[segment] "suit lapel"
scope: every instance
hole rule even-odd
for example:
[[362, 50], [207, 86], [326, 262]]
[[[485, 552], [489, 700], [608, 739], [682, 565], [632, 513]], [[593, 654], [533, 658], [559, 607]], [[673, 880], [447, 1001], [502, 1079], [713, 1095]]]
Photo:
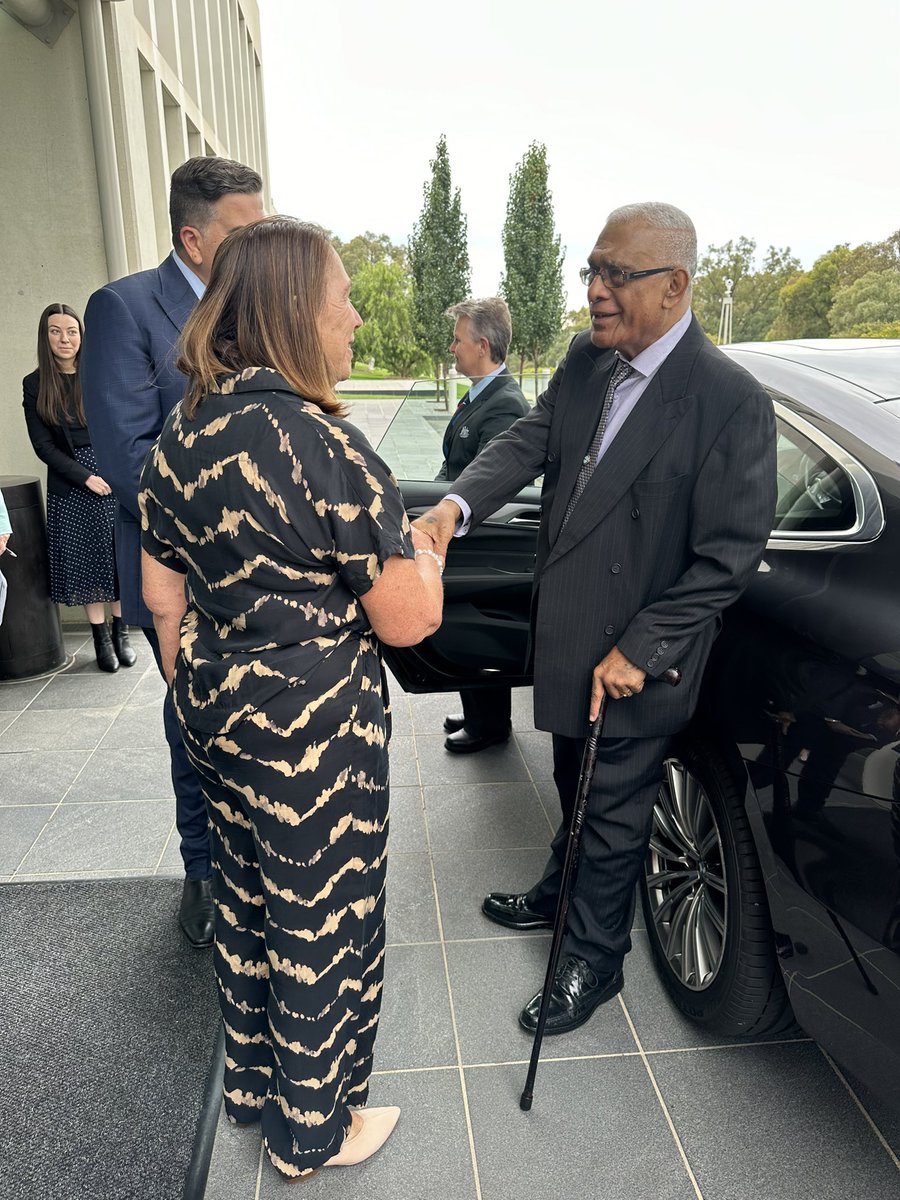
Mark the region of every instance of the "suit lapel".
[[197, 303], [197, 298], [190, 285], [170, 256], [158, 268], [159, 288], [154, 293], [154, 297], [179, 334]]
[[[579, 407], [592, 409], [590, 419], [581, 414], [575, 433], [566, 429], [563, 435], [570, 448], [566, 471], [561, 473], [551, 518], [551, 550], [547, 560], [548, 564], [563, 555], [599, 524], [672, 433], [693, 399], [688, 391], [691, 370], [704, 334], [695, 320], [664, 363], [628, 417], [595, 471], [563, 532], [560, 528], [578, 470], [599, 418], [599, 408], [612, 368], [612, 359], [604, 361], [604, 369], [597, 371], [588, 384], [592, 389], [600, 388], [599, 398], [594, 394], [595, 403]], [[571, 438], [576, 436], [582, 453], [571, 454]]]
[[462, 409], [458, 410], [451, 419], [445, 439], [444, 455], [445, 459], [453, 442], [459, 435], [461, 428], [467, 424], [479, 410], [483, 403], [494, 393], [510, 374], [508, 369], [490, 381], [475, 398]]

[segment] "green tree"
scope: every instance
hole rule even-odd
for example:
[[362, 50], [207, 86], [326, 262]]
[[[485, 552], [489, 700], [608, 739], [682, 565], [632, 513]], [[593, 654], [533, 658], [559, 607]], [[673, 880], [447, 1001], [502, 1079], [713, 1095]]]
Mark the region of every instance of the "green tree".
[[810, 270], [781, 290], [778, 312], [768, 336], [774, 338], [829, 337], [832, 331], [829, 314], [837, 292], [873, 272], [891, 271], [900, 268], [900, 230], [880, 242], [862, 244], [852, 249], [846, 243], [838, 245], [818, 259]]
[[336, 235], [331, 235], [331, 241], [340, 256], [349, 276], [353, 280], [363, 266], [379, 263], [385, 263], [406, 265], [406, 252], [405, 247], [393, 244], [387, 234], [377, 234], [367, 231], [344, 243]]
[[834, 293], [828, 319], [831, 335], [839, 337], [872, 337], [873, 331], [900, 319], [900, 268], [885, 270], [872, 270], [850, 283], [838, 288]]
[[807, 338], [821, 338], [830, 336], [831, 330], [828, 319], [834, 293], [841, 283], [843, 269], [847, 267], [851, 252], [845, 243], [818, 258], [810, 270], [781, 289], [778, 311], [768, 336], [772, 339]]
[[365, 262], [358, 270], [353, 280], [352, 300], [365, 322], [355, 335], [355, 354], [358, 359], [371, 360], [398, 375], [414, 375], [428, 368], [428, 363], [414, 337], [410, 278], [401, 262]]
[[777, 314], [781, 289], [801, 273], [801, 264], [787, 248], [768, 247], [760, 270], [756, 268], [756, 241], [741, 235], [736, 242], [730, 241], [719, 247], [710, 246], [698, 265], [693, 288], [692, 307], [702, 327], [714, 341], [717, 337], [726, 281], [731, 280], [733, 285], [732, 338], [735, 342], [764, 340]]
[[560, 331], [547, 351], [545, 357], [545, 362], [554, 366], [558, 364], [565, 356], [572, 338], [576, 334], [590, 328], [590, 309], [586, 306], [580, 309], [568, 311], [563, 321]]
[[437, 144], [435, 158], [430, 162], [431, 178], [424, 186], [422, 212], [409, 240], [408, 251], [413, 284], [413, 312], [415, 333], [421, 347], [433, 365], [436, 378], [449, 360], [449, 344], [452, 337], [453, 323], [445, 314], [448, 307], [467, 298], [470, 286], [470, 270], [467, 246], [467, 221], [461, 209], [460, 191], [452, 187], [450, 164], [445, 135], [441, 135]]
[[520, 383], [526, 355], [533, 361], [535, 373], [560, 332], [565, 311], [565, 296], [562, 279], [564, 253], [554, 227], [552, 195], [548, 187], [548, 168], [545, 145], [532, 143], [510, 178], [510, 190], [502, 236], [506, 270], [501, 285], [501, 291], [509, 306], [512, 322], [512, 349], [519, 354]]

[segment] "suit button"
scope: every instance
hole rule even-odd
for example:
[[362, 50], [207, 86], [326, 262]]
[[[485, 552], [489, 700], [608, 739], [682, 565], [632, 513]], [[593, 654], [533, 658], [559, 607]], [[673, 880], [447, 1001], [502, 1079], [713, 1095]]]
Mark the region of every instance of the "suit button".
[[604, 629], [604, 633], [609, 636], [614, 635], [614, 628], [611, 624], [607, 624]]
[[660, 644], [660, 648], [663, 650], [667, 649], [669, 644], [666, 640], [661, 640]]
[[649, 665], [654, 666], [658, 661], [658, 655], [655, 654], [650, 657], [649, 661]]
[[613, 563], [610, 569], [612, 574], [616, 574], [620, 573], [621, 569], [621, 565], [618, 563]]
[[636, 507], [631, 510], [631, 518], [635, 519], [639, 518], [640, 510]]
[[556, 454], [551, 452], [547, 454], [547, 462], [550, 463], [554, 462], [556, 459]]

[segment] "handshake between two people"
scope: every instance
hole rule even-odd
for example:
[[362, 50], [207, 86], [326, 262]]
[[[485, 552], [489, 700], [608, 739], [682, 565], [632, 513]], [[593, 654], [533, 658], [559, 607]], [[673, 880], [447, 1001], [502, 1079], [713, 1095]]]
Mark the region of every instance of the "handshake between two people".
[[444, 558], [458, 522], [462, 515], [461, 509], [454, 501], [445, 499], [411, 522], [413, 539], [415, 548], [430, 549]]

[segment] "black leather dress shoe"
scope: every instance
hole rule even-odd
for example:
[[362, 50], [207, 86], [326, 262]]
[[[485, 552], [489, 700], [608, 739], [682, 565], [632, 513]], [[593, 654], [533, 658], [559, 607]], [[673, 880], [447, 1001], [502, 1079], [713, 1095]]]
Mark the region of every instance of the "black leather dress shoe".
[[447, 737], [444, 744], [446, 749], [452, 753], [460, 754], [475, 753], [493, 745], [504, 743], [509, 739], [510, 733], [509, 729], [501, 733], [487, 736], [470, 734], [465, 728], [461, 728]]
[[[550, 1003], [544, 1031], [545, 1035], [561, 1034], [576, 1029], [587, 1021], [598, 1006], [613, 998], [623, 987], [622, 969], [598, 976], [582, 958], [570, 955], [563, 958], [558, 968], [552, 989]], [[542, 996], [541, 991], [521, 1010], [519, 1024], [531, 1034], [536, 1031]]]
[[526, 894], [512, 894], [490, 893], [483, 902], [481, 911], [494, 922], [509, 928], [521, 930], [550, 929], [553, 924], [552, 919], [528, 907], [526, 901]]
[[215, 911], [211, 888], [211, 879], [201, 880], [185, 878], [179, 913], [179, 922], [189, 942], [196, 948], [204, 948], [214, 945], [214, 923]]
[[445, 732], [449, 733], [453, 733], [463, 728], [465, 721], [464, 714], [460, 713], [448, 714], [445, 718], [443, 725]]

